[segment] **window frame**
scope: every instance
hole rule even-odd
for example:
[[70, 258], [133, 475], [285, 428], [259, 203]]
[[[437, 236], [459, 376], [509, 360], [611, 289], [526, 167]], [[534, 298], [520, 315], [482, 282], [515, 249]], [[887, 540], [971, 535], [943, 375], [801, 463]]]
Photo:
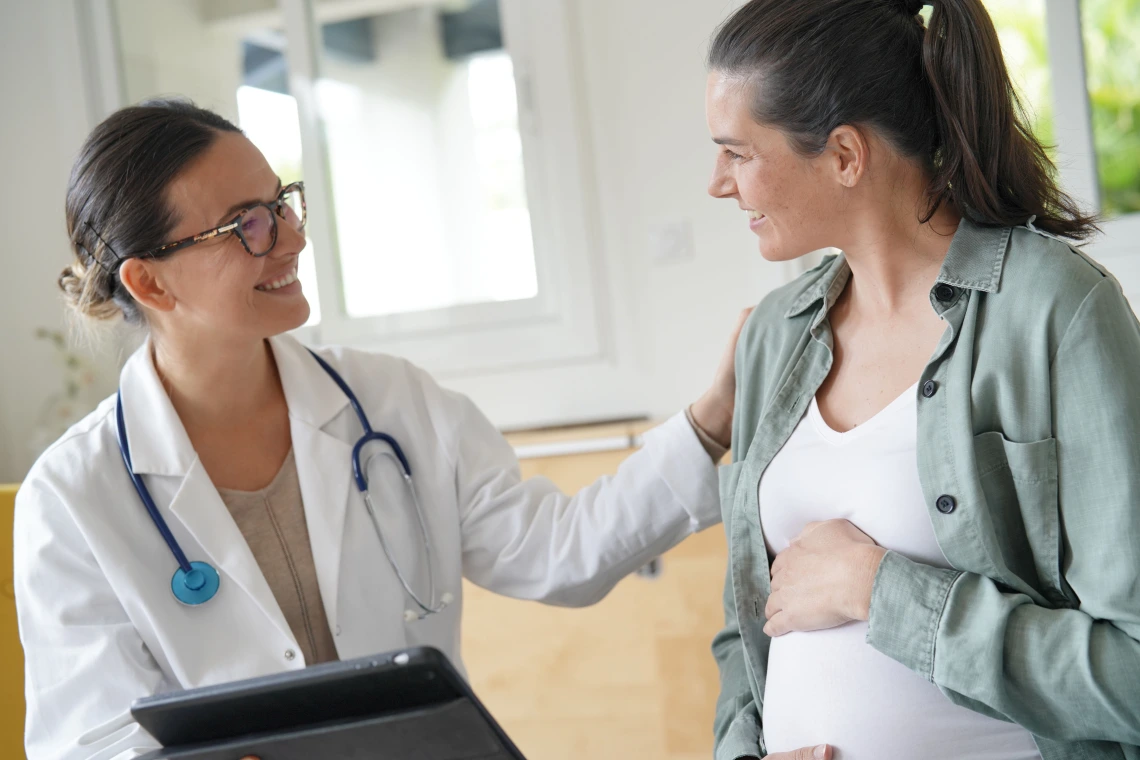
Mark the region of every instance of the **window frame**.
[[[320, 23], [345, 17], [346, 11], [367, 12], [366, 4], [350, 0], [340, 9], [335, 0], [265, 0], [251, 5], [248, 17], [205, 21], [235, 26], [280, 23], [284, 31], [291, 94], [296, 98], [301, 134], [303, 172], [310, 209], [308, 232], [314, 257], [322, 319], [295, 332], [304, 343], [337, 344], [401, 355], [442, 377], [482, 375], [515, 369], [603, 361], [609, 357], [602, 303], [605, 293], [600, 277], [600, 210], [592, 176], [588, 123], [574, 52], [572, 0], [500, 0], [505, 47], [514, 64], [529, 210], [532, 222], [538, 295], [526, 300], [465, 304], [425, 311], [350, 318], [345, 308], [327, 139], [320, 117], [316, 90], [320, 69]], [[99, 73], [88, 84], [104, 114], [127, 104], [113, 0], [75, 0], [96, 19], [92, 59]]]
[[[1045, 5], [1049, 59], [1051, 74], [1057, 149], [1057, 163], [1062, 187], [1085, 208], [1101, 211], [1100, 183], [1090, 101], [1084, 44], [1084, 31], [1080, 0], [1048, 0]], [[1087, 252], [1112, 269], [1135, 304], [1140, 302], [1140, 257], [1136, 256], [1134, 241], [1140, 237], [1140, 213], [1130, 213], [1104, 221], [1101, 226], [1104, 234], [1089, 243]]]

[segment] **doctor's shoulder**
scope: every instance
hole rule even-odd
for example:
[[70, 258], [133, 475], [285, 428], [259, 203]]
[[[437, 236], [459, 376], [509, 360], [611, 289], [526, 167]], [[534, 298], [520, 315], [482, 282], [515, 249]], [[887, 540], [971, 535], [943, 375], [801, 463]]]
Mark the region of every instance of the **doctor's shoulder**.
[[43, 514], [43, 510], [51, 510], [53, 503], [70, 513], [98, 501], [104, 501], [108, 492], [117, 486], [111, 480], [122, 473], [121, 457], [115, 439], [115, 396], [112, 395], [99, 404], [97, 408], [70, 428], [37, 458], [17, 493], [15, 522], [18, 542], [21, 526], [59, 516]]

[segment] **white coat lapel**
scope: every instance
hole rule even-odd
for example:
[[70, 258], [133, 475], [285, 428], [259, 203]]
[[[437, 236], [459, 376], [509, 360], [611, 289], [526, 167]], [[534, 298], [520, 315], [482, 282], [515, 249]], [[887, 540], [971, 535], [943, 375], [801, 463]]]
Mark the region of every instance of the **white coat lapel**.
[[277, 337], [271, 342], [290, 412], [291, 432], [299, 481], [319, 587], [330, 628], [335, 632], [339, 626], [338, 607], [341, 562], [346, 513], [352, 489], [352, 443], [324, 430], [342, 412], [352, 417], [350, 426], [354, 431], [360, 426], [353, 415], [347, 413], [348, 398], [303, 346], [290, 337]]
[[[249, 596], [257, 607], [288, 637], [293, 637], [290, 627], [267, 581], [247, 543], [200, 461], [196, 459], [170, 505], [171, 514], [176, 517], [199, 545], [209, 561], [222, 577], [222, 586], [231, 581]], [[191, 562], [202, 558], [188, 556]]]
[[[128, 361], [121, 374], [120, 382], [125, 422], [130, 443], [133, 470], [146, 481], [150, 475], [182, 478], [169, 504], [156, 497], [156, 506], [170, 524], [170, 529], [191, 561], [209, 561], [220, 574], [223, 587], [231, 581], [249, 596], [286, 636], [292, 638], [291, 630], [249, 547], [197, 456], [181, 422], [154, 369], [149, 340]], [[204, 556], [200, 556], [186, 538], [192, 538]], [[161, 489], [151, 488], [156, 494]]]

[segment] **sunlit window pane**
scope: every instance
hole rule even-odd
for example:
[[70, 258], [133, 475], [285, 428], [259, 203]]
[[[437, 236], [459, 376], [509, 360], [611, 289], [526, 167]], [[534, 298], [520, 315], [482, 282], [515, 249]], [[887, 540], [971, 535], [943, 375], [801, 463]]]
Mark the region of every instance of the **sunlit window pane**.
[[1102, 211], [1109, 216], [1140, 212], [1140, 46], [1140, 0], [1082, 0], [1081, 5], [1087, 79], [1099, 176]]
[[419, 7], [324, 25], [318, 101], [328, 143], [345, 306], [349, 316], [358, 317], [421, 311], [464, 304], [527, 299], [538, 294], [530, 220], [526, 197], [513, 67], [500, 38], [497, 3], [489, 0], [469, 3]]

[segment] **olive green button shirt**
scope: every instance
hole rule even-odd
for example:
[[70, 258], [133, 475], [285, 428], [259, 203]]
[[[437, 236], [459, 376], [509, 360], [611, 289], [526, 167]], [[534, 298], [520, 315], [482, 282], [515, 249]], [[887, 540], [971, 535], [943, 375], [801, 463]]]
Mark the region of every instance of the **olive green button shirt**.
[[[888, 550], [874, 581], [867, 643], [934, 683], [953, 702], [997, 718], [1016, 722], [1033, 733], [1044, 760], [1121, 758], [1140, 760], [1140, 328], [1116, 280], [1075, 248], [1030, 229], [982, 227], [963, 220], [953, 239], [930, 302], [948, 326], [918, 384], [918, 453], [919, 477], [937, 540], [953, 570], [925, 566]], [[722, 677], [715, 724], [717, 760], [764, 755], [763, 701], [769, 639], [762, 631], [770, 578], [758, 502], [761, 473], [790, 436], [832, 366], [833, 336], [826, 316], [851, 276], [846, 260], [839, 255], [771, 294], [755, 309], [740, 338], [737, 354], [738, 391], [732, 446], [735, 462], [720, 469], [722, 507], [730, 554], [725, 593], [726, 626], [712, 644]]]

